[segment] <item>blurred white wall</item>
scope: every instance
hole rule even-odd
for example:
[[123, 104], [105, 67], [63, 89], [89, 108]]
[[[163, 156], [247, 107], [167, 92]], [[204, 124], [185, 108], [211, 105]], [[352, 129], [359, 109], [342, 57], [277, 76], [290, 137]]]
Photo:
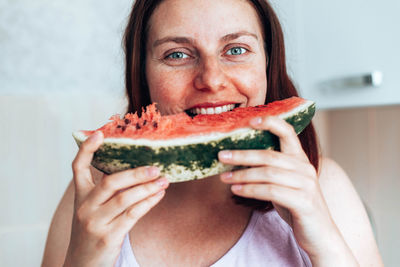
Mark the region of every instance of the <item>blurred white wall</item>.
[[125, 108], [124, 94], [123, 53], [121, 42], [124, 26], [132, 4], [131, 0], [117, 0], [113, 1], [99, 0], [70, 1], [64, 0], [0, 0], [0, 141], [0, 163], [1, 167], [0, 180], [0, 266], [39, 266], [50, 221], [57, 204], [72, 176], [71, 163], [77, 149], [71, 134], [75, 130], [96, 128], [103, 124], [112, 114], [122, 112]]
[[102, 0], [67, 1], [63, 0], [54, 1], [46, 0], [0, 0], [0, 93], [31, 93], [60, 91], [64, 92], [75, 91], [96, 92], [101, 91], [120, 92], [123, 87], [121, 37], [126, 18], [130, 10], [131, 0], [108, 1]]

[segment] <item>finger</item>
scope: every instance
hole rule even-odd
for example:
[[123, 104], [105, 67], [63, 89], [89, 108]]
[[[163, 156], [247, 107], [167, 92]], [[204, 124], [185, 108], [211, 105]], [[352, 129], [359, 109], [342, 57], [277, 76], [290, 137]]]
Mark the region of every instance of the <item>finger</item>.
[[236, 184], [259, 183], [265, 183], [274, 184], [282, 186], [289, 187], [295, 189], [301, 189], [304, 185], [309, 183], [310, 177], [302, 176], [295, 172], [284, 169], [274, 167], [264, 166], [262, 167], [257, 167], [240, 170], [232, 172], [227, 172], [220, 175], [222, 181], [229, 184]]
[[94, 186], [94, 182], [92, 179], [90, 168], [93, 157], [94, 152], [99, 148], [103, 141], [103, 135], [101, 131], [98, 131], [91, 135], [86, 141], [82, 143], [78, 152], [75, 158], [72, 163], [72, 167], [74, 179], [75, 188], [78, 196], [86, 195]]
[[115, 219], [119, 214], [123, 213], [126, 209], [135, 204], [167, 188], [169, 184], [167, 178], [163, 177], [154, 181], [148, 182], [131, 188], [123, 191], [117, 194], [108, 201], [100, 208], [96, 212], [98, 215], [99, 219], [105, 223], [109, 223]]
[[301, 191], [295, 189], [273, 184], [244, 184], [240, 185], [233, 185], [231, 188], [232, 192], [236, 195], [247, 198], [252, 198], [265, 201], [270, 201], [281, 206], [286, 208], [290, 210], [296, 209], [300, 206], [302, 201]]
[[278, 117], [274, 116], [267, 116], [269, 117], [256, 118], [250, 121], [252, 126], [257, 129], [267, 130], [279, 137], [280, 143], [280, 150], [285, 153], [296, 155], [300, 155], [307, 158], [303, 150], [299, 139], [292, 125], [291, 125], [282, 119]]
[[104, 177], [98, 185], [94, 188], [90, 194], [87, 199], [87, 205], [95, 207], [100, 205], [106, 202], [110, 199], [117, 193], [122, 190], [128, 189], [133, 186], [141, 184], [155, 179], [160, 176], [160, 171], [157, 167], [153, 166], [145, 166], [127, 170], [112, 174]]
[[262, 166], [266, 165], [289, 170], [293, 170], [300, 171], [306, 174], [312, 175], [316, 171], [309, 163], [299, 159], [291, 155], [288, 155], [281, 152], [270, 150], [225, 150], [218, 153], [219, 160], [224, 163], [232, 165], [247, 166]]
[[112, 227], [118, 232], [121, 234], [126, 234], [136, 223], [136, 222], [152, 209], [165, 195], [165, 190], [163, 190], [135, 204], [130, 207], [111, 222]]

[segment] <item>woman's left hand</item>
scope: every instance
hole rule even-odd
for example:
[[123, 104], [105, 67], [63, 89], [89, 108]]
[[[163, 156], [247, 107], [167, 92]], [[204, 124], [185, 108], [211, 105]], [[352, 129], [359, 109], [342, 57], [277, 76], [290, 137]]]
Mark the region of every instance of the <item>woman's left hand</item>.
[[256, 129], [267, 130], [279, 137], [280, 143], [280, 152], [271, 150], [245, 150], [223, 151], [219, 152], [219, 160], [224, 163], [243, 166], [249, 166], [249, 168], [221, 174], [221, 181], [232, 185], [231, 189], [234, 195], [266, 201], [271, 201], [278, 213], [292, 228], [296, 239], [299, 244], [311, 257], [320, 257], [330, 251], [334, 246], [333, 242], [337, 240], [343, 240], [331, 217], [319, 185], [317, 171], [310, 162], [292, 126], [278, 117], [266, 117], [252, 120], [251, 125]]

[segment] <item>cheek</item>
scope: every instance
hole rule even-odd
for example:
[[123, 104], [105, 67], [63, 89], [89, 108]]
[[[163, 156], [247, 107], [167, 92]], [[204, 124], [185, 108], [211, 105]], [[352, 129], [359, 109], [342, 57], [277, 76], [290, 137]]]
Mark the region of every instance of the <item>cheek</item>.
[[162, 114], [168, 114], [177, 113], [183, 111], [185, 106], [184, 100], [186, 99], [187, 89], [187, 79], [185, 79], [183, 75], [174, 71], [169, 71], [152, 69], [154, 70], [148, 72], [148, 83], [150, 92], [151, 102], [157, 102], [160, 110]]
[[255, 94], [255, 99], [257, 99], [257, 103], [252, 104], [255, 105], [261, 105], [265, 103], [267, 90], [267, 80], [266, 71], [264, 70], [263, 72], [259, 73], [259, 75], [260, 76], [256, 77], [256, 83], [253, 87], [257, 88]]
[[267, 86], [267, 78], [265, 69], [256, 67], [250, 68], [245, 68], [238, 71], [236, 77], [237, 84], [236, 88], [240, 89], [240, 93], [247, 97], [247, 105], [250, 106], [260, 105], [264, 104], [266, 98]]

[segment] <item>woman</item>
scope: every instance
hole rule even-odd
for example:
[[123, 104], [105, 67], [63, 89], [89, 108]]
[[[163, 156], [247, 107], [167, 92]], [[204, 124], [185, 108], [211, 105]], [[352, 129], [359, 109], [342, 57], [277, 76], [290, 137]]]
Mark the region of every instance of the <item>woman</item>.
[[[74, 178], [57, 209], [50, 229], [43, 262], [44, 266], [111, 266], [213, 266], [370, 266], [378, 266], [382, 264], [365, 211], [356, 193], [344, 172], [331, 160], [318, 157], [314, 133], [311, 126], [298, 138], [290, 126], [276, 117], [254, 119], [253, 128], [268, 130], [280, 137], [281, 152], [261, 150], [223, 151], [219, 152], [219, 161], [250, 167], [201, 180], [169, 185], [155, 167], [142, 167], [105, 176], [90, 168], [91, 158], [104, 139], [101, 133], [94, 134], [81, 147], [73, 163]], [[232, 103], [242, 106], [252, 106], [295, 95], [295, 90], [286, 73], [282, 32], [276, 17], [268, 4], [264, 1], [224, 0], [174, 0], [154, 1], [137, 0], [133, 9], [125, 35], [127, 92], [130, 112], [137, 110], [151, 102], [157, 102], [162, 114], [171, 114], [202, 106], [210, 109]], [[232, 193], [243, 205], [239, 205], [232, 201]], [[273, 208], [266, 211], [271, 203]]]

